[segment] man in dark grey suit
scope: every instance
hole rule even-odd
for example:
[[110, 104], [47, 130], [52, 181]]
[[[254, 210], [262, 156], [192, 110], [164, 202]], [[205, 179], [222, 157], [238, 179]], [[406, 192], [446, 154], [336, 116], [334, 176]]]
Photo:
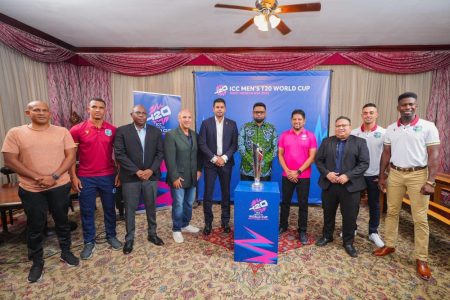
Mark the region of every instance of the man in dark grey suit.
[[232, 168], [234, 164], [234, 160], [233, 156], [237, 149], [238, 130], [235, 121], [225, 118], [226, 104], [224, 99], [219, 98], [213, 101], [213, 108], [214, 116], [203, 121], [201, 125], [199, 136], [198, 145], [202, 153], [205, 179], [205, 189], [203, 201], [204, 214], [205, 218], [205, 226], [203, 232], [206, 235], [211, 234], [213, 217], [212, 208], [212, 200], [215, 182], [218, 175], [222, 192], [221, 204], [221, 224], [225, 233], [229, 233], [231, 230], [229, 226], [230, 214], [230, 185]]
[[336, 118], [335, 125], [335, 136], [329, 137], [323, 140], [317, 154], [315, 162], [320, 173], [319, 186], [323, 189], [322, 194], [322, 204], [324, 211], [324, 220], [323, 235], [316, 243], [317, 246], [324, 246], [333, 240], [336, 213], [338, 205], [340, 205], [343, 223], [343, 245], [347, 253], [352, 257], [357, 257], [357, 252], [353, 245], [357, 217], [359, 210], [360, 192], [366, 188], [364, 177], [364, 173], [369, 166], [370, 161], [368, 148], [365, 140], [356, 136], [350, 135], [351, 129], [351, 122], [349, 118], [343, 116]]
[[201, 168], [197, 158], [198, 154], [197, 139], [196, 132], [191, 129], [192, 121], [192, 115], [186, 108], [178, 114], [179, 127], [176, 128], [166, 133], [164, 141], [164, 147], [165, 159], [167, 170], [167, 181], [170, 187], [172, 197], [173, 201], [172, 206], [173, 236], [175, 243], [182, 243], [184, 240], [182, 232], [196, 233], [199, 232], [199, 228], [189, 224], [192, 217], [192, 207], [196, 194], [197, 179], [201, 176]]
[[115, 156], [120, 165], [120, 177], [125, 205], [126, 231], [125, 244], [123, 248], [124, 255], [132, 252], [135, 232], [135, 213], [142, 192], [146, 211], [148, 226], [148, 240], [154, 244], [160, 246], [165, 243], [157, 236], [156, 227], [156, 210], [155, 203], [157, 195], [157, 184], [160, 177], [160, 166], [163, 159], [163, 144], [161, 131], [155, 127], [146, 123], [147, 117], [145, 108], [141, 105], [136, 105], [131, 112], [133, 123], [119, 127], [116, 132], [116, 136], [114, 142]]

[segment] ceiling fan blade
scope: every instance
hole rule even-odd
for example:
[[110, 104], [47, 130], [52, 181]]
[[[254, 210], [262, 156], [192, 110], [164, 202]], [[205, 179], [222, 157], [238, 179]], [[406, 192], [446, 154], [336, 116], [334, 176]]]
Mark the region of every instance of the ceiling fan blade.
[[291, 29], [287, 26], [283, 20], [281, 20], [279, 24], [276, 28], [284, 35], [285, 35], [291, 32]]
[[242, 33], [244, 31], [253, 24], [253, 18], [250, 19], [244, 24], [233, 33]]
[[316, 11], [320, 11], [321, 9], [321, 3], [309, 3], [305, 4], [301, 4], [287, 5], [279, 6], [277, 9], [277, 13], [292, 13], [299, 12]]
[[236, 5], [220, 4], [215, 4], [215, 7], [218, 8], [223, 8], [234, 9], [245, 10], [252, 11], [257, 9], [255, 8], [249, 7]]

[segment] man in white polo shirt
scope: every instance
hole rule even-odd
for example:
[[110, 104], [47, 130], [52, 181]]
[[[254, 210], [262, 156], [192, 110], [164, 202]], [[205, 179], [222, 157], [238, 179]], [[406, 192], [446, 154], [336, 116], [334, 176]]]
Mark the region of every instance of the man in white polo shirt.
[[369, 210], [369, 215], [370, 215], [368, 232], [370, 240], [374, 242], [377, 247], [383, 247], [384, 244], [378, 233], [378, 228], [380, 221], [380, 209], [379, 200], [380, 192], [378, 188], [378, 178], [381, 155], [383, 151], [383, 144], [385, 132], [386, 130], [377, 124], [378, 113], [376, 105], [373, 103], [368, 103], [363, 106], [361, 115], [364, 123], [358, 128], [352, 129], [351, 134], [357, 136], [366, 140], [369, 151], [370, 159], [369, 167], [364, 174], [364, 178], [367, 186], [367, 190]]
[[[418, 275], [425, 280], [430, 280], [431, 272], [427, 262], [428, 254], [429, 230], [427, 216], [430, 195], [434, 193], [435, 177], [438, 167], [440, 142], [437, 128], [433, 123], [419, 118], [415, 113], [417, 106], [417, 94], [410, 92], [399, 95], [397, 109], [401, 116], [399, 120], [388, 127], [385, 135], [384, 148], [380, 164], [379, 187], [381, 191], [387, 191], [387, 200], [388, 208], [385, 223], [385, 239], [386, 245], [374, 251], [374, 256], [384, 256], [394, 252], [398, 233], [399, 214], [405, 192], [409, 195], [411, 202], [411, 211], [414, 222], [415, 255]], [[390, 164], [389, 178], [384, 174]]]

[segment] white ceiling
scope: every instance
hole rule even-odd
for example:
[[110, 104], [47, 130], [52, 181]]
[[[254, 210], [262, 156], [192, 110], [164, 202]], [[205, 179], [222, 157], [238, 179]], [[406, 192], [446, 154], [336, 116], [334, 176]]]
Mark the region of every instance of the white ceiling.
[[315, 2], [321, 2], [322, 10], [318, 12], [294, 13], [279, 15], [293, 31], [284, 37], [276, 30], [265, 32], [258, 31], [254, 25], [241, 34], [232, 33], [255, 14], [250, 11], [246, 11], [214, 8], [215, 3], [255, 6], [252, 0], [78, 0], [0, 0], [0, 12], [76, 47], [275, 47], [327, 47], [402, 45], [450, 45], [450, 0], [279, 0], [279, 5]]

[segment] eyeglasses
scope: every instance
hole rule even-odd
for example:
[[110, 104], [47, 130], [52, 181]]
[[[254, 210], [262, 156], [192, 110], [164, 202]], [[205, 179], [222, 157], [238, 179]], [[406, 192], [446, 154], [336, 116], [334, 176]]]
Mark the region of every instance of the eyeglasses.
[[253, 111], [254, 114], [264, 114], [267, 112], [263, 111]]
[[343, 124], [341, 125], [337, 125], [334, 127], [339, 128], [345, 128], [350, 126], [350, 124]]

